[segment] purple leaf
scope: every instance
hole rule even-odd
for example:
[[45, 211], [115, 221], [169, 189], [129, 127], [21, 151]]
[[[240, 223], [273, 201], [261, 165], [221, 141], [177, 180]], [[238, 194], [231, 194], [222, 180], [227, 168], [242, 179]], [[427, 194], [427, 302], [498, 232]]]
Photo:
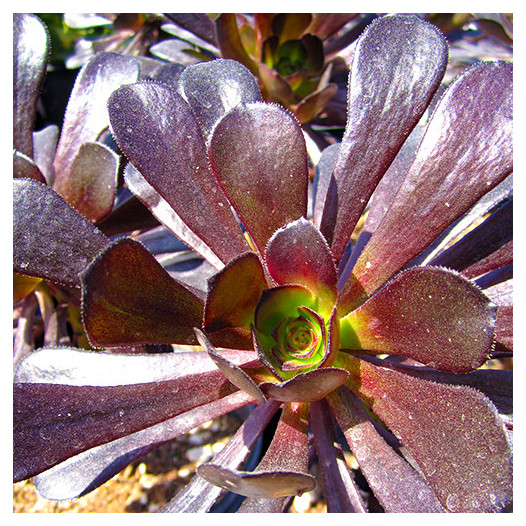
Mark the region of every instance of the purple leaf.
[[13, 13], [13, 90], [14, 94], [13, 103], [13, 148], [28, 157], [33, 159], [33, 131], [38, 100], [45, 74], [49, 50], [49, 35], [44, 25], [38, 17], [32, 14]]
[[217, 124], [211, 139], [209, 152], [212, 168], [228, 198], [253, 240], [259, 252], [263, 254], [268, 241], [275, 231], [288, 223], [306, 215], [308, 178], [306, 146], [301, 130], [291, 115], [278, 106], [259, 103], [238, 106], [231, 111]]
[[273, 439], [264, 457], [254, 472], [237, 471], [214, 464], [203, 464], [197, 467], [197, 474], [215, 485], [242, 495], [258, 498], [276, 498], [301, 494], [314, 488], [316, 484], [314, 478], [307, 473], [308, 430], [306, 404], [287, 404], [284, 409]]
[[178, 379], [159, 382], [116, 386], [78, 386], [54, 384], [26, 383], [14, 385], [14, 448], [15, 482], [37, 474], [85, 450], [122, 437], [181, 414], [189, 410], [232, 393], [236, 388], [217, 370], [206, 373], [191, 374]]
[[496, 326], [496, 331], [495, 340], [501, 351], [504, 349], [513, 352], [513, 305], [503, 305], [497, 307]]
[[359, 400], [345, 388], [341, 388], [329, 395], [328, 401], [339, 425], [361, 469], [376, 497], [387, 513], [436, 513], [445, 511], [440, 504], [427, 483], [409, 464], [390, 447], [376, 430]]
[[473, 279], [482, 275], [513, 264], [513, 241], [511, 240], [484, 258], [469, 266], [462, 271], [463, 275], [470, 279]]
[[108, 104], [112, 129], [119, 146], [144, 178], [176, 212], [181, 221], [200, 239], [207, 245], [224, 264], [249, 249], [227, 201], [210, 169], [203, 137], [198, 123], [186, 101], [169, 86], [149, 81], [122, 87], [113, 93]]
[[135, 59], [129, 56], [110, 53], [99, 53], [83, 66], [78, 75], [69, 100], [54, 163], [56, 174], [54, 189], [62, 195], [66, 195], [70, 192], [69, 187], [73, 182], [70, 176], [70, 171], [75, 158], [80, 147], [83, 143], [97, 140], [100, 133], [109, 125], [107, 106], [108, 98], [112, 92], [120, 86], [137, 80], [139, 73], [139, 67]]
[[399, 438], [417, 464], [442, 505], [450, 511], [459, 512], [488, 512], [501, 510], [512, 498], [512, 461], [511, 446], [502, 421], [494, 405], [481, 393], [469, 387], [434, 383], [416, 378], [388, 368], [377, 366], [341, 352], [336, 363], [350, 371], [352, 377], [346, 385], [368, 404], [371, 409]]
[[316, 171], [314, 180], [315, 192], [314, 197], [315, 201], [313, 207], [313, 222], [315, 226], [319, 227], [323, 211], [326, 196], [332, 176], [335, 164], [337, 160], [341, 143], [337, 143], [326, 147], [322, 152], [320, 158], [316, 167]]
[[488, 358], [493, 344], [493, 329], [495, 322], [494, 308], [488, 299], [473, 283], [452, 271], [435, 267], [413, 267], [399, 274], [361, 306], [340, 321], [340, 347], [347, 349], [362, 349], [379, 353], [397, 354], [411, 358], [436, 369], [459, 373], [479, 368]]
[[362, 34], [355, 48], [350, 71], [347, 126], [325, 204], [320, 228], [330, 245], [336, 261], [340, 260], [354, 228], [377, 184], [395, 157], [403, 143], [426, 109], [444, 74], [448, 55], [446, 41], [434, 26], [412, 16], [394, 15], [376, 19]]
[[359, 304], [435, 239], [448, 226], [458, 219], [485, 194], [508, 176], [512, 170], [512, 63], [494, 62], [475, 66], [458, 78], [449, 88], [434, 112], [414, 161], [389, 211], [358, 259], [351, 276], [342, 289], [339, 304], [343, 315]]
[[366, 512], [367, 509], [356, 487], [352, 476], [343, 456], [341, 449], [337, 444], [333, 420], [326, 402], [320, 400], [311, 404], [309, 421], [313, 430], [314, 442], [323, 480], [324, 491], [328, 513], [345, 513]]
[[233, 60], [218, 59], [208, 62], [204, 62], [187, 67], [180, 77], [179, 84], [179, 91], [188, 103], [199, 121], [205, 138], [209, 138], [214, 127], [221, 117], [240, 103], [255, 102], [261, 101], [261, 94], [256, 79], [242, 64]]
[[33, 146], [34, 150], [33, 155], [33, 159], [42, 172], [48, 185], [52, 186], [54, 179], [54, 173], [53, 162], [58, 138], [59, 130], [56, 125], [49, 125], [44, 128], [36, 132], [33, 132]]
[[77, 210], [85, 217], [94, 223], [98, 222], [110, 213], [113, 207], [117, 183], [119, 163], [119, 157], [107, 147], [99, 143], [93, 142], [86, 142], [81, 145], [71, 166], [69, 184], [63, 189], [62, 196]]
[[269, 382], [264, 382], [259, 384], [259, 388], [270, 398], [284, 402], [309, 402], [321, 399], [333, 390], [342, 385], [348, 380], [348, 372], [342, 369], [325, 367], [302, 373], [287, 381], [279, 383]]
[[79, 275], [94, 257], [108, 245], [108, 239], [87, 220], [74, 209], [61, 197], [49, 187], [36, 181], [28, 179], [18, 179], [13, 181], [13, 269], [19, 273], [43, 278], [58, 283], [74, 287], [80, 287]]
[[192, 328], [201, 326], [203, 313], [203, 302], [196, 294], [171, 277], [148, 251], [138, 242], [130, 238], [124, 238], [114, 242], [92, 262], [82, 275], [82, 314], [85, 328], [92, 345], [99, 347], [147, 343], [155, 344], [166, 343], [195, 344], [196, 340]]
[[253, 398], [259, 402], [266, 402], [265, 396], [261, 390], [248, 374], [244, 372], [241, 368], [224, 357], [214, 348], [202, 332], [195, 328], [196, 337], [199, 343], [222, 372], [229, 381], [237, 387], [247, 393]]
[[[510, 200], [501, 206], [482, 223], [474, 229], [469, 232], [448, 249], [442, 252], [429, 263], [431, 265], [444, 266], [456, 270], [461, 271], [475, 264], [488, 256], [503, 246], [506, 242], [511, 242], [513, 235], [513, 200]], [[472, 269], [468, 277], [475, 277], [474, 269]]]
[[200, 425], [238, 408], [252, 401], [246, 393], [236, 392], [223, 398], [195, 408], [181, 415], [108, 443], [95, 447], [73, 457], [36, 476], [34, 482], [40, 496], [53, 500], [72, 499], [86, 494], [102, 484], [121, 471], [127, 465], [170, 440], [188, 432]]
[[331, 312], [336, 302], [337, 290], [337, 277], [336, 268], [329, 248], [325, 240], [317, 228], [303, 217], [274, 232], [268, 243], [265, 254], [266, 265], [271, 276], [279, 285], [296, 284], [308, 288], [320, 301], [319, 310], [321, 314]]
[[[280, 406], [278, 402], [271, 400], [256, 407], [245, 422], [222, 450], [213, 459], [215, 465], [230, 469], [236, 469], [246, 457], [248, 453], [253, 446]], [[174, 513], [185, 512], [206, 512], [212, 505], [222, 490], [219, 486], [212, 485], [197, 475], [172, 501], [161, 511]]]
[[16, 150], [13, 150], [13, 178], [28, 178], [33, 179], [46, 185], [46, 180], [40, 169], [32, 159]]
[[257, 255], [252, 252], [247, 252], [232, 261], [220, 271], [210, 278], [208, 285], [208, 291], [205, 306], [203, 326], [209, 333], [226, 327], [244, 327], [249, 329], [254, 320], [254, 316], [257, 305], [263, 292], [268, 286], [265, 276], [265, 272]]

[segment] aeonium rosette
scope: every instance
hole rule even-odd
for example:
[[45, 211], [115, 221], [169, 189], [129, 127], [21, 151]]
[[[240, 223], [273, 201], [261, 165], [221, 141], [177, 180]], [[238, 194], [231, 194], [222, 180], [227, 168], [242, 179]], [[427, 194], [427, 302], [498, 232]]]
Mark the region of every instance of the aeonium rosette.
[[[154, 344], [177, 344], [178, 353], [130, 356], [63, 350], [58, 364], [51, 349], [31, 355], [19, 368], [16, 401], [16, 463], [18, 480], [39, 474], [48, 492], [70, 479], [91, 487], [140, 454], [196, 425], [246, 404], [258, 404], [241, 429], [212, 461], [197, 467], [198, 476], [167, 506], [167, 511], [206, 511], [219, 496], [219, 487], [247, 496], [241, 511], [282, 511], [289, 497], [314, 488], [315, 480], [308, 472], [310, 427], [331, 510], [363, 511], [367, 510], [339, 450], [332, 430], [339, 427], [378, 501], [386, 511], [497, 511], [511, 499], [512, 475], [511, 449], [503, 421], [493, 402], [497, 387], [479, 369], [511, 322], [462, 272], [457, 253], [440, 252], [441, 263], [457, 270], [419, 263], [417, 259], [443, 233], [508, 176], [512, 169], [512, 64], [497, 62], [473, 66], [450, 86], [426, 124], [425, 134], [403, 160], [399, 156], [438, 89], [447, 64], [447, 44], [435, 28], [413, 16], [386, 16], [369, 26], [355, 46], [349, 84], [348, 124], [334, 163], [319, 178], [313, 219], [307, 218], [309, 184], [306, 146], [302, 130], [292, 116], [278, 106], [262, 103], [254, 78], [236, 62], [218, 60], [185, 68], [175, 90], [166, 84], [144, 81], [121, 87], [111, 95], [108, 106], [112, 132], [129, 163], [124, 171], [126, 184], [162, 223], [216, 269], [203, 290], [174, 278], [144, 246], [132, 237], [109, 241], [83, 227], [104, 246], [88, 265], [70, 256], [80, 273], [83, 324], [93, 346], [108, 349]], [[254, 472], [240, 470], [247, 452], [278, 409], [283, 409], [270, 445]], [[345, 248], [372, 195], [372, 203], [360, 237], [349, 259]], [[21, 207], [32, 210], [38, 183], [19, 182]], [[507, 250], [483, 259], [485, 272], [498, 271], [509, 262]], [[34, 232], [42, 223], [20, 213], [19, 229]], [[79, 467], [96, 446], [98, 463], [92, 474]], [[33, 250], [20, 234], [16, 263]], [[66, 207], [49, 189], [48, 196], [54, 209]], [[40, 376], [45, 360], [50, 361], [51, 381]], [[390, 166], [399, 163], [404, 167], [393, 180]], [[108, 379], [110, 358], [120, 365]], [[76, 355], [74, 364], [66, 366], [65, 355]], [[42, 436], [54, 428], [56, 441]], [[378, 358], [387, 355], [402, 357], [401, 361]]]

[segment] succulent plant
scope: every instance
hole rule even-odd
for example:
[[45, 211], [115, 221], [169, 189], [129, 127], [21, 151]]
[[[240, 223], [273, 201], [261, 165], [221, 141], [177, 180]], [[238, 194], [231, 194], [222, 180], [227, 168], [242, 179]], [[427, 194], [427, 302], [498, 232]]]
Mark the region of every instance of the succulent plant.
[[[374, 20], [357, 41], [350, 73], [347, 126], [341, 144], [325, 149], [318, 165], [312, 218], [309, 211], [308, 158], [302, 129], [292, 115], [277, 105], [262, 102], [256, 80], [244, 66], [229, 59], [187, 66], [176, 86], [150, 80], [120, 86], [107, 102], [112, 133], [127, 161], [124, 182], [159, 220], [216, 270], [203, 289], [174, 278], [135, 237], [107, 238], [50, 187], [30, 179], [14, 180], [14, 271], [61, 283], [80, 294], [83, 326], [94, 351], [52, 346], [29, 353], [16, 370], [14, 390], [14, 481], [33, 477], [40, 494], [52, 499], [70, 499], [94, 489], [134, 460], [200, 424], [245, 405], [257, 406], [230, 441], [162, 511], [208, 511], [225, 490], [245, 496], [240, 512], [283, 512], [291, 498], [316, 487], [308, 463], [316, 456], [328, 512], [365, 512], [369, 508], [343, 455], [340, 442], [348, 445], [376, 500], [386, 512], [493, 512], [507, 507], [512, 499], [511, 371], [481, 368], [492, 357], [512, 353], [511, 263], [512, 64], [500, 61], [477, 64], [456, 79], [438, 101], [434, 99], [447, 66], [447, 44], [435, 27], [411, 15], [391, 15]], [[242, 462], [274, 415], [280, 415], [274, 435], [256, 469], [245, 472]], [[144, 345], [170, 345], [173, 352], [145, 354]]]

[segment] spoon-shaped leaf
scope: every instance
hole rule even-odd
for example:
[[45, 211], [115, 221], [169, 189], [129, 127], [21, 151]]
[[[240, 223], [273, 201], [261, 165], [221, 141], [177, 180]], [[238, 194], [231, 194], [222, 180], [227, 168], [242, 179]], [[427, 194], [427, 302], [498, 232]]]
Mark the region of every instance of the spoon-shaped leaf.
[[320, 313], [331, 312], [336, 302], [337, 288], [337, 274], [330, 250], [325, 240], [317, 228], [310, 222], [302, 217], [277, 231], [270, 239], [266, 249], [265, 256], [267, 267], [271, 276], [279, 285], [294, 284], [301, 285], [309, 289], [320, 301]]
[[513, 65], [505, 62], [482, 63], [467, 71], [452, 84], [438, 105], [430, 121], [414, 161], [391, 207], [360, 256], [349, 279], [341, 290], [339, 306], [343, 315], [359, 304], [435, 239], [442, 231], [465, 213], [485, 194], [511, 173], [513, 164], [512, 153], [512, 83]]
[[349, 81], [348, 120], [333, 178], [326, 200], [320, 228], [330, 245], [336, 260], [340, 260], [354, 228], [377, 184], [391, 163], [410, 132], [417, 123], [438, 87], [445, 71], [448, 53], [446, 41], [435, 27], [413, 16], [394, 15], [376, 19], [360, 37], [354, 52]]
[[13, 184], [13, 268], [17, 273], [44, 278], [57, 283], [75, 287], [80, 287], [79, 273], [85, 269], [94, 257], [108, 245], [108, 239], [87, 220], [74, 209], [58, 194], [46, 185], [30, 179], [14, 179]]
[[188, 104], [177, 92], [166, 85], [151, 82], [142, 82], [123, 87], [112, 93], [108, 105], [112, 130], [121, 149], [146, 180], [176, 212], [180, 218], [224, 263], [249, 249], [226, 199], [209, 167], [206, 150], [200, 127]]
[[238, 106], [219, 121], [212, 135], [209, 152], [212, 168], [228, 198], [251, 236], [259, 252], [263, 254], [268, 241], [275, 231], [288, 223], [306, 215], [308, 178], [306, 146], [301, 130], [292, 116], [278, 106], [259, 103]]
[[90, 265], [82, 275], [83, 296], [82, 305], [83, 320], [88, 335], [93, 345], [97, 347], [127, 345], [143, 343], [171, 343], [196, 344], [193, 328], [201, 326], [204, 302], [191, 291], [168, 274], [142, 244], [130, 238], [123, 238], [113, 243], [96, 259]]
[[179, 79], [179, 91], [189, 104], [197, 118], [202, 128], [204, 137], [208, 140], [215, 125], [225, 114], [240, 103], [255, 102], [261, 101], [261, 94], [256, 79], [242, 64], [233, 60], [218, 59], [212, 61], [196, 64], [186, 68]]
[[351, 371], [351, 378], [346, 385], [368, 404], [371, 408], [399, 438], [417, 464], [443, 506], [452, 512], [485, 512], [498, 511], [510, 501], [512, 496], [512, 459], [511, 448], [503, 423], [494, 405], [480, 392], [464, 386], [442, 384], [426, 381], [385, 367], [377, 366], [344, 353], [339, 353], [336, 365]]
[[458, 373], [467, 372], [478, 368], [488, 359], [493, 343], [493, 328], [495, 324], [495, 309], [488, 299], [473, 283], [452, 271], [435, 267], [414, 267], [399, 274], [384, 287], [357, 309], [341, 320], [340, 347], [348, 349], [360, 349], [407, 356], [436, 369]]

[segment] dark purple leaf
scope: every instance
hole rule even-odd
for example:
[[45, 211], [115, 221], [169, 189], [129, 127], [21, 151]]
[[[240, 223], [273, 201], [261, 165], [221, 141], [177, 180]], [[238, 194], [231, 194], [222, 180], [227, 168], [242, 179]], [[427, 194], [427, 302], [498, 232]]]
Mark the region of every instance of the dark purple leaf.
[[200, 37], [211, 44], [216, 45], [216, 37], [215, 26], [211, 17], [204, 13], [166, 13], [165, 15], [176, 24]]
[[13, 13], [13, 90], [14, 94], [13, 101], [13, 148], [30, 158], [33, 158], [33, 131], [38, 100], [45, 74], [49, 50], [49, 35], [44, 25], [38, 17], [32, 14]]
[[124, 238], [114, 242], [92, 262], [82, 275], [82, 314], [85, 328], [91, 342], [96, 347], [115, 346], [145, 343], [158, 344], [169, 343], [196, 344], [193, 328], [201, 326], [203, 313], [203, 301], [192, 291], [172, 278], [140, 243], [130, 238]]
[[505, 282], [511, 280], [513, 277], [513, 264], [512, 263], [495, 269], [481, 276], [474, 280], [475, 284], [483, 290]]
[[253, 322], [256, 307], [264, 290], [268, 288], [264, 270], [257, 255], [252, 252], [247, 252], [232, 261], [224, 268], [213, 276], [208, 283], [208, 291], [205, 306], [203, 327], [209, 332], [228, 327], [244, 327], [250, 330], [250, 326]]
[[[216, 466], [222, 466], [229, 469], [236, 469], [243, 461], [273, 416], [280, 406], [278, 402], [271, 400], [256, 407], [245, 422], [222, 450], [212, 459]], [[219, 486], [213, 485], [197, 476], [187, 486], [172, 499], [162, 511], [174, 513], [185, 512], [206, 512], [212, 505], [222, 490]]]
[[108, 239], [87, 220], [74, 209], [60, 196], [49, 187], [31, 179], [18, 179], [13, 181], [13, 269], [19, 273], [43, 278], [58, 283], [75, 287], [80, 287], [79, 273], [83, 271], [94, 257], [108, 245]]
[[235, 108], [218, 123], [213, 133], [209, 151], [212, 168], [228, 198], [251, 236], [259, 252], [263, 254], [268, 241], [275, 231], [288, 223], [306, 215], [308, 178], [306, 146], [301, 130], [291, 115], [278, 106], [260, 103], [252, 103]]
[[33, 132], [33, 158], [35, 162], [40, 169], [44, 176], [48, 185], [52, 186], [54, 179], [54, 171], [53, 162], [60, 129], [55, 125], [49, 125], [44, 128], [36, 132]]
[[308, 432], [307, 413], [308, 404], [287, 404], [284, 409], [273, 439], [264, 457], [254, 472], [237, 471], [214, 463], [198, 465], [197, 474], [211, 483], [242, 495], [258, 498], [276, 498], [294, 495], [298, 495], [315, 488], [315, 480], [307, 471]]
[[104, 483], [131, 463], [170, 440], [190, 431], [201, 424], [234, 410], [252, 401], [246, 393], [236, 392], [223, 398], [195, 408], [181, 415], [108, 443], [96, 447], [74, 456], [35, 477], [34, 483], [40, 496], [53, 500], [71, 499], [84, 495]]
[[378, 500], [386, 512], [403, 513], [436, 513], [445, 511], [422, 476], [417, 473], [410, 465], [389, 446], [375, 428], [358, 399], [345, 388], [341, 388], [329, 395], [328, 402], [362, 471]]
[[216, 350], [200, 330], [195, 329], [196, 337], [199, 343], [222, 372], [229, 381], [237, 387], [247, 393], [253, 398], [259, 402], [265, 402], [266, 398], [261, 390], [248, 374], [244, 372], [241, 368], [224, 357]]
[[35, 294], [31, 294], [22, 300], [22, 310], [17, 322], [16, 331], [14, 335], [13, 348], [13, 369], [15, 370], [23, 359], [34, 351], [35, 345], [33, 328], [35, 313], [38, 306], [37, 300]]
[[352, 377], [346, 385], [366, 402], [400, 440], [420, 469], [442, 505], [450, 511], [459, 512], [487, 512], [501, 510], [512, 498], [512, 459], [511, 446], [502, 420], [493, 404], [481, 393], [469, 387], [430, 382], [384, 367], [377, 366], [344, 353], [340, 353], [336, 364], [349, 370]]
[[343, 456], [341, 449], [337, 443], [334, 426], [329, 407], [325, 401], [320, 400], [311, 404], [309, 420], [313, 431], [315, 447], [323, 479], [324, 493], [327, 504], [327, 513], [345, 513], [366, 512], [367, 509], [359, 493], [352, 476]]
[[270, 398], [284, 402], [309, 402], [321, 399], [333, 390], [342, 385], [347, 381], [348, 377], [347, 371], [337, 368], [328, 367], [317, 369], [302, 373], [287, 381], [279, 383], [269, 382], [264, 382], [259, 384], [259, 388]]
[[513, 279], [508, 280], [489, 287], [484, 290], [484, 292], [492, 302], [499, 306], [504, 305], [513, 305]]
[[93, 142], [85, 142], [80, 146], [77, 154], [70, 168], [70, 178], [67, 186], [63, 190], [62, 196], [77, 210], [85, 217], [94, 223], [98, 222], [110, 213], [113, 207], [117, 183], [119, 163], [119, 157], [107, 147], [99, 143]]
[[[123, 87], [113, 93], [108, 104], [112, 128], [119, 146], [144, 178], [176, 212], [180, 221], [208, 246], [224, 264], [249, 249], [227, 201], [209, 167], [204, 140], [198, 123], [186, 101], [172, 89], [166, 85], [150, 82], [141, 82]], [[189, 242], [183, 236], [183, 242]]]
[[322, 314], [331, 312], [336, 302], [337, 290], [337, 277], [336, 268], [329, 248], [325, 240], [317, 228], [304, 218], [300, 218], [275, 232], [268, 242], [265, 254], [266, 265], [271, 276], [279, 285], [295, 284], [304, 286], [310, 290], [320, 302], [318, 311]]
[[459, 218], [485, 194], [512, 172], [512, 63], [494, 62], [475, 66], [462, 75], [451, 85], [434, 112], [414, 161], [389, 211], [358, 259], [351, 276], [342, 289], [340, 296], [341, 313], [345, 314], [361, 303], [389, 278], [435, 239], [447, 227]]
[[261, 94], [256, 79], [242, 64], [233, 60], [218, 59], [208, 62], [204, 62], [187, 67], [180, 77], [179, 84], [179, 91], [188, 103], [196, 116], [202, 128], [204, 137], [208, 140], [216, 123], [229, 111], [240, 103], [255, 102], [261, 101]]
[[309, 26], [312, 20], [312, 15], [309, 13], [282, 13], [276, 15], [272, 20], [271, 26], [274, 33], [278, 36], [281, 43], [291, 40], [295, 40], [302, 36], [303, 34]]
[[291, 500], [291, 497], [286, 497], [266, 499], [246, 497], [237, 512], [238, 513], [282, 513], [290, 500]]
[[70, 171], [78, 150], [83, 143], [97, 140], [98, 136], [109, 124], [107, 105], [108, 96], [121, 85], [137, 81], [139, 73], [139, 67], [137, 62], [130, 56], [107, 53], [101, 53], [94, 56], [79, 72], [69, 100], [54, 163], [56, 173], [54, 189], [62, 195], [66, 195], [70, 192], [69, 187], [73, 182], [70, 176]]
[[513, 305], [503, 305], [497, 307], [496, 328], [495, 340], [501, 351], [504, 349], [513, 352]]
[[14, 385], [14, 481], [22, 480], [48, 469], [72, 456], [99, 445], [122, 437], [181, 414], [189, 410], [232, 393], [235, 389], [218, 369], [207, 373], [190, 374], [179, 379], [160, 382], [114, 386], [78, 386], [54, 384], [26, 383]]
[[340, 347], [347, 349], [362, 349], [379, 353], [397, 354], [411, 358], [436, 369], [460, 373], [479, 368], [488, 359], [493, 343], [495, 316], [495, 309], [488, 299], [473, 283], [452, 271], [435, 267], [414, 267], [399, 274], [361, 306], [340, 321]]
[[39, 168], [32, 159], [25, 155], [15, 150], [13, 152], [13, 178], [28, 178], [33, 179], [42, 183], [46, 185], [46, 180]]
[[332, 99], [336, 93], [338, 88], [336, 84], [332, 83], [314, 92], [302, 100], [294, 112], [294, 114], [300, 123], [306, 123], [311, 121], [317, 117], [325, 108], [326, 104]]
[[336, 261], [340, 260], [353, 230], [377, 184], [395, 157], [403, 143], [426, 109], [444, 74], [447, 63], [447, 43], [435, 27], [415, 17], [400, 15], [381, 17], [374, 21], [361, 36], [354, 51], [349, 82], [348, 117], [346, 130], [326, 200], [320, 228], [330, 245]]
[[508, 267], [513, 264], [513, 241], [511, 240], [484, 258], [469, 266], [462, 271], [463, 275], [470, 279], [473, 279], [487, 273], [504, 267]]
[[313, 221], [315, 225], [319, 227], [324, 206], [326, 196], [332, 176], [335, 164], [339, 155], [340, 143], [336, 143], [326, 147], [322, 152], [316, 168], [315, 177], [313, 182], [315, 189], [314, 195], [313, 216]]
[[[485, 258], [500, 248], [506, 243], [511, 241], [513, 236], [513, 200], [510, 200], [501, 206], [482, 223], [474, 229], [469, 232], [448, 249], [442, 252], [429, 263], [431, 265], [444, 266], [456, 270], [461, 271]], [[468, 277], [475, 277], [474, 269], [472, 269]]]

